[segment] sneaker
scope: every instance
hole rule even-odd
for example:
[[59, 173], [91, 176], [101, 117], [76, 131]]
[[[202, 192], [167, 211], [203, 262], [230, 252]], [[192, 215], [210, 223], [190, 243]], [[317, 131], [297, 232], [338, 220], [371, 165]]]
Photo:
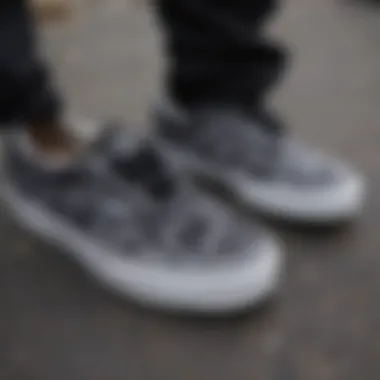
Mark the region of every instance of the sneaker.
[[269, 234], [208, 197], [179, 176], [175, 175], [149, 144], [142, 142], [138, 143], [126, 133], [120, 134], [119, 129], [110, 128], [82, 156], [65, 168], [57, 168], [35, 156], [26, 147], [24, 133], [15, 133], [6, 139], [4, 198], [18, 219], [27, 227], [48, 240], [62, 247], [103, 284], [143, 304], [182, 311], [219, 313], [231, 313], [255, 304], [271, 295], [278, 286], [281, 277], [282, 257], [277, 241]]
[[179, 167], [219, 180], [242, 199], [263, 213], [293, 221], [318, 223], [342, 221], [356, 216], [362, 208], [364, 197], [364, 183], [362, 178], [354, 171], [337, 160], [309, 147], [292, 137], [283, 133], [278, 123], [266, 115], [250, 112], [240, 112], [235, 108], [205, 107], [189, 112], [167, 104], [159, 110], [157, 139], [163, 149]]

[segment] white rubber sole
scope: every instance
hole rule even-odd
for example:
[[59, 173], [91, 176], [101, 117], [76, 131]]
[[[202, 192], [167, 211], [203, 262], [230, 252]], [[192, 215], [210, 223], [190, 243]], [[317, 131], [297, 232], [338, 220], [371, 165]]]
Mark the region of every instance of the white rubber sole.
[[228, 181], [230, 187], [233, 187], [233, 191], [245, 202], [253, 205], [262, 213], [295, 222], [324, 224], [348, 221], [358, 216], [363, 207], [363, 202], [365, 198], [365, 189], [364, 182], [361, 178], [353, 176], [342, 186], [324, 191], [314, 191], [307, 189], [304, 191], [296, 191], [290, 187], [277, 185], [276, 184], [270, 185], [264, 183], [248, 181], [243, 178]]
[[225, 268], [220, 268], [212, 270], [196, 268], [179, 268], [175, 266], [171, 268], [128, 258], [124, 255], [101, 246], [96, 242], [85, 238], [79, 233], [44, 209], [20, 196], [10, 185], [4, 185], [4, 197], [8, 205], [22, 225], [60, 247], [67, 248], [67, 252], [99, 281], [119, 293], [135, 300], [144, 305], [187, 312], [221, 314], [237, 312], [254, 305], [271, 296], [279, 285], [282, 277], [282, 253], [276, 241], [269, 238], [259, 249], [255, 248], [255, 254], [243, 263]]
[[323, 192], [307, 189], [300, 191], [288, 186], [257, 180], [250, 180], [245, 176], [231, 170], [223, 169], [216, 165], [205, 163], [190, 153], [178, 150], [171, 145], [158, 139], [162, 149], [178, 169], [184, 170], [216, 180], [225, 186], [244, 202], [264, 214], [290, 221], [306, 223], [331, 223], [349, 220], [356, 217], [362, 210], [366, 192], [364, 180], [359, 176], [350, 172], [349, 179], [344, 185], [331, 189], [327, 189]]

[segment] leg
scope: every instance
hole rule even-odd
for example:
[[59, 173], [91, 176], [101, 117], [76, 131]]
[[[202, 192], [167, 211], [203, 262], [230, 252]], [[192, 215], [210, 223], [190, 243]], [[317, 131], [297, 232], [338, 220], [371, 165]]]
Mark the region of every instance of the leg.
[[63, 151], [70, 150], [73, 142], [61, 125], [61, 105], [57, 94], [51, 83], [48, 75], [38, 56], [32, 19], [27, 4], [25, 0], [5, 1], [0, 7], [0, 87], [2, 91], [0, 95], [0, 122], [4, 124], [15, 123], [25, 124], [32, 140], [36, 143], [39, 148], [49, 151]]
[[266, 213], [300, 221], [327, 222], [354, 217], [360, 209], [363, 201], [364, 185], [361, 176], [333, 159], [321, 155], [313, 149], [306, 149], [290, 136], [266, 109], [265, 94], [281, 72], [285, 61], [283, 52], [266, 41], [260, 30], [266, 17], [276, 5], [277, 0], [159, 0], [160, 13], [168, 32], [168, 51], [171, 58], [168, 82], [169, 92], [174, 102], [165, 102], [158, 112], [158, 133], [168, 149], [179, 150], [174, 157], [186, 157], [183, 164], [196, 171], [219, 179], [247, 202]]
[[284, 55], [277, 47], [273, 46], [262, 37], [261, 28], [267, 17], [275, 7], [277, 0], [237, 0], [233, 2], [225, 0], [159, 0], [160, 13], [168, 32], [168, 51], [171, 63], [169, 78], [169, 92], [178, 100], [186, 104], [207, 101], [219, 101], [245, 102], [259, 101], [267, 89], [276, 79], [281, 71], [284, 61]]

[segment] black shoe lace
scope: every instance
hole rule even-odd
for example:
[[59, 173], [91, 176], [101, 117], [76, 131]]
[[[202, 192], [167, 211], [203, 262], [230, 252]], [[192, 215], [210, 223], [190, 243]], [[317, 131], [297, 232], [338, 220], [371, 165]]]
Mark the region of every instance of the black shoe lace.
[[171, 197], [175, 192], [175, 181], [168, 171], [160, 155], [151, 146], [147, 145], [139, 149], [139, 150], [136, 154], [129, 156], [120, 156], [114, 159], [113, 162], [114, 169], [124, 178], [130, 182], [137, 183], [153, 197], [158, 200], [165, 200]]

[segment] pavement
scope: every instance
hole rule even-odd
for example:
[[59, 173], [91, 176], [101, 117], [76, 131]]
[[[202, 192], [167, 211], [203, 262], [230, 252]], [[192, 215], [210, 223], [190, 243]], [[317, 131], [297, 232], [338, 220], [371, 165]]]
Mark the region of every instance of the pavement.
[[[361, 218], [352, 225], [320, 230], [272, 224], [286, 244], [288, 255], [288, 276], [277, 300], [263, 308], [238, 317], [219, 320], [176, 317], [140, 308], [105, 291], [75, 265], [58, 252], [17, 227], [3, 207], [0, 213], [0, 380], [312, 380], [378, 380], [380, 376], [380, 236], [379, 232], [380, 200], [380, 11], [351, 0], [289, 0], [270, 25], [269, 32], [288, 46], [293, 56], [292, 65], [281, 86], [273, 93], [273, 102], [295, 132], [309, 140], [348, 159], [365, 173], [369, 180], [369, 201]], [[91, 115], [103, 117], [109, 115], [124, 118], [140, 128], [145, 128], [148, 108], [159, 92], [163, 61], [159, 50], [160, 42], [149, 3], [116, 0], [78, 1], [72, 21], [50, 25], [42, 30], [43, 45], [70, 107]]]

